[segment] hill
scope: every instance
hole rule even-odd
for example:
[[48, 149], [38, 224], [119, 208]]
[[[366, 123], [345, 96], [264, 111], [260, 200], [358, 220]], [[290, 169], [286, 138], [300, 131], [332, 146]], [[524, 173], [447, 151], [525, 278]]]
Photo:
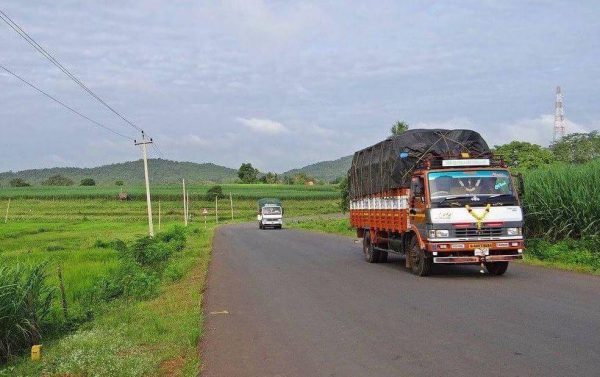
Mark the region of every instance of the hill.
[[325, 161], [316, 163], [300, 168], [287, 171], [282, 175], [288, 175], [290, 176], [301, 172], [315, 178], [329, 182], [337, 178], [345, 176], [351, 165], [352, 156], [347, 156], [331, 161]]
[[[0, 173], [0, 186], [8, 186], [10, 179], [21, 178], [31, 184], [36, 186], [53, 175], [60, 174], [73, 180], [77, 186], [83, 178], [92, 178], [100, 185], [114, 185], [116, 180], [122, 180], [127, 184], [143, 183], [144, 177], [142, 160], [107, 165], [91, 168], [75, 168], [71, 167], [59, 168], [35, 169], [16, 172], [8, 172]], [[182, 176], [192, 183], [209, 182], [233, 182], [237, 177], [237, 170], [210, 163], [180, 162], [162, 159], [150, 159], [148, 163], [150, 172], [151, 182], [156, 184], [180, 182]]]

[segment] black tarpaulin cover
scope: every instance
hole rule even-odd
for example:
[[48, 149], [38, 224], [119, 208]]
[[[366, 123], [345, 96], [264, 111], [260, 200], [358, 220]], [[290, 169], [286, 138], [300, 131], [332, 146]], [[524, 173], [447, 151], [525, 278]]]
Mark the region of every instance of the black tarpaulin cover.
[[[469, 130], [421, 129], [407, 130], [400, 135], [391, 137], [379, 143], [359, 151], [354, 154], [351, 167], [348, 173], [350, 194], [353, 199], [401, 187], [409, 187], [411, 180], [411, 174], [421, 160], [430, 156], [436, 157], [457, 156], [462, 152], [468, 152], [473, 159], [490, 153], [489, 147], [479, 133]], [[408, 154], [403, 159], [400, 154]]]

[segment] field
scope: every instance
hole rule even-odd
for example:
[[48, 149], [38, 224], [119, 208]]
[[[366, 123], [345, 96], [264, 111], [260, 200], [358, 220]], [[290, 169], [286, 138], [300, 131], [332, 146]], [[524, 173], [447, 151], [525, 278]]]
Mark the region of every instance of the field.
[[[144, 265], [130, 273], [118, 246], [120, 239], [133, 251], [142, 242], [147, 232], [146, 202], [143, 187], [129, 188], [133, 200], [123, 201], [115, 200], [120, 188], [104, 187], [79, 187], [57, 188], [45, 187], [0, 189], [0, 266], [30, 266], [46, 262], [47, 284], [55, 289], [50, 312], [43, 326], [44, 359], [41, 363], [28, 362], [26, 357], [13, 358], [1, 375], [24, 375], [44, 373], [48, 375], [97, 375], [102, 368], [109, 365], [123, 375], [162, 374], [195, 375], [199, 361], [195, 348], [200, 335], [200, 295], [210, 255], [210, 243], [216, 222], [214, 201], [203, 198], [209, 186], [189, 186], [191, 223], [185, 230], [185, 248], [180, 252], [175, 252], [158, 267]], [[228, 196], [218, 201], [218, 224], [228, 221], [255, 221], [256, 198], [277, 196], [283, 199], [287, 218], [339, 212], [339, 194], [333, 186], [223, 185], [224, 193], [233, 193], [233, 220]], [[184, 216], [179, 186], [153, 187], [153, 207], [155, 231], [165, 233], [182, 226]], [[122, 276], [124, 269], [126, 277], [156, 293], [145, 295], [143, 289], [108, 299], [100, 299], [107, 290], [102, 284], [111, 286], [111, 281]], [[60, 298], [58, 271], [61, 267], [68, 311], [65, 317]], [[9, 197], [10, 206], [6, 224], [4, 219]], [[209, 210], [207, 217], [201, 216], [204, 208]], [[158, 216], [160, 200], [160, 231]]]

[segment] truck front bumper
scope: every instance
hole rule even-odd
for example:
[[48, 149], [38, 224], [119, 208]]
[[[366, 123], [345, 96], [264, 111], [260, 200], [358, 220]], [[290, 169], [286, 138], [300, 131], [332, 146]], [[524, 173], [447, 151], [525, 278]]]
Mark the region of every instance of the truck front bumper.
[[477, 256], [455, 256], [433, 257], [433, 262], [441, 264], [476, 264], [490, 262], [505, 262], [511, 261], [518, 260], [523, 258], [522, 254], [517, 254], [513, 255], [499, 255]]

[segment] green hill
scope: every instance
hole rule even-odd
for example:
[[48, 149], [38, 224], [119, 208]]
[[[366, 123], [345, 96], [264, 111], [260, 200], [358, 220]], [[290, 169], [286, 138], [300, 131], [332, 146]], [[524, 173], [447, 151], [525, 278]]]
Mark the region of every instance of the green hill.
[[[15, 178], [21, 178], [35, 186], [41, 185], [41, 182], [53, 175], [59, 174], [72, 179], [77, 186], [83, 178], [93, 178], [98, 185], [114, 185], [116, 180], [122, 180], [127, 184], [143, 183], [144, 173], [142, 160], [139, 160], [90, 168], [74, 168], [70, 167], [62, 168], [35, 169], [16, 172], [8, 172], [0, 173], [0, 186], [8, 186], [10, 181]], [[233, 182], [237, 177], [237, 170], [210, 163], [179, 162], [161, 159], [152, 159], [148, 161], [150, 173], [151, 182], [156, 184], [180, 182], [181, 178], [185, 177], [190, 183], [211, 182]]]
[[329, 182], [337, 178], [345, 176], [351, 165], [352, 156], [347, 156], [336, 160], [319, 162], [297, 169], [292, 169], [282, 174], [290, 176], [302, 172], [312, 177]]

